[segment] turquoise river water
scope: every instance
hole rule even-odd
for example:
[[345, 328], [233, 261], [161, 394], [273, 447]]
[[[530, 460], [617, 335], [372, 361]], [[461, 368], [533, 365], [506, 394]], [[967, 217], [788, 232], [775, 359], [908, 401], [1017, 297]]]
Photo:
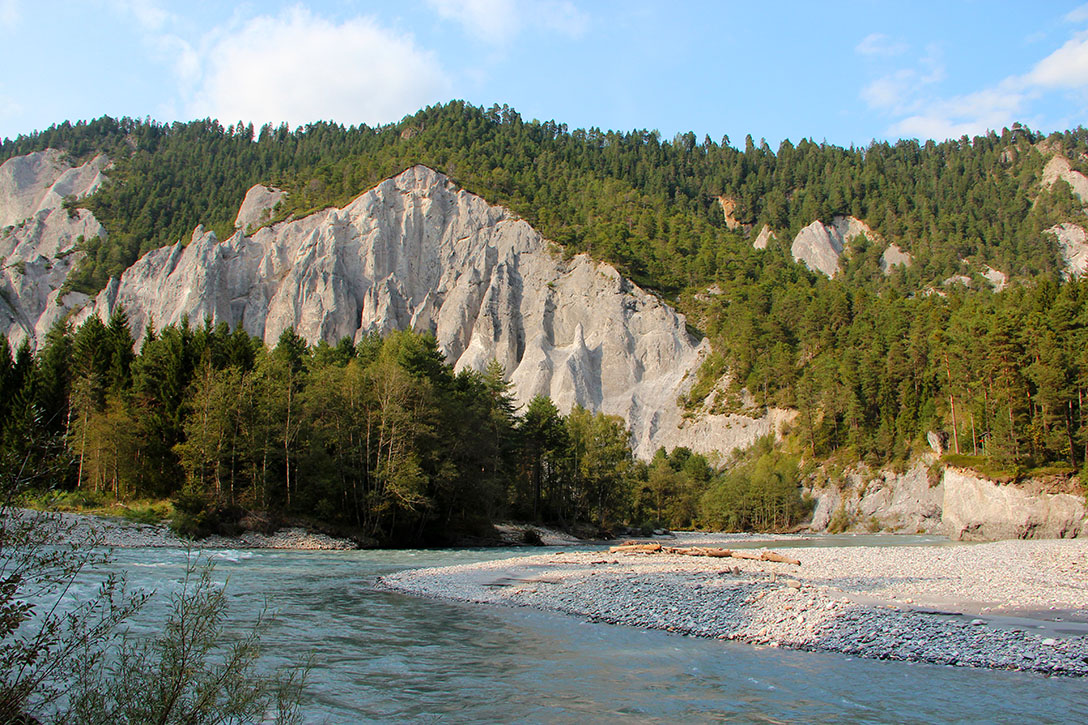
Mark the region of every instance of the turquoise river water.
[[[452, 564], [537, 553], [542, 550], [493, 549], [485, 550], [311, 552], [212, 550], [216, 580], [227, 583], [231, 619], [253, 620], [266, 604], [279, 615], [262, 641], [274, 661], [312, 653], [313, 665], [304, 705], [307, 722], [548, 723], [622, 722], [909, 723], [960, 722], [967, 723], [1088, 722], [1088, 680], [851, 658], [840, 655], [765, 648], [594, 623], [558, 614], [421, 599], [375, 589], [377, 576], [404, 568]], [[158, 590], [157, 602], [141, 615], [145, 628], [160, 620], [165, 594], [177, 587], [185, 568], [186, 552], [166, 549], [132, 549], [115, 551], [115, 567], [128, 573], [130, 585]]]

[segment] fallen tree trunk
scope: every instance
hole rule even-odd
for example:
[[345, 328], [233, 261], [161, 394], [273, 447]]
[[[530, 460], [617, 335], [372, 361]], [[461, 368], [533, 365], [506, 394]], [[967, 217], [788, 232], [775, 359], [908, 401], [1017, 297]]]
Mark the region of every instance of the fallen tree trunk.
[[610, 547], [609, 551], [612, 553], [624, 552], [655, 553], [662, 551], [663, 547], [659, 544], [654, 543], [648, 544], [624, 543], [626, 544]]
[[771, 551], [734, 550], [719, 548], [694, 546], [690, 547], [664, 547], [656, 543], [640, 543], [629, 541], [621, 545], [610, 547], [610, 553], [664, 553], [688, 556], [703, 556], [717, 558], [734, 558], [750, 560], [783, 563], [800, 566], [800, 560]]
[[784, 563], [800, 566], [801, 564], [800, 560], [792, 558], [770, 551], [766, 551], [761, 554], [761, 559], [765, 561]]

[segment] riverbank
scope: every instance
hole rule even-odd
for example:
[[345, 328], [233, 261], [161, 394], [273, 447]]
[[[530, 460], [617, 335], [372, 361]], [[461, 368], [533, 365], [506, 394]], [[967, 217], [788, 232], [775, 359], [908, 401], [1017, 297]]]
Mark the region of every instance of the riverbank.
[[60, 544], [72, 543], [121, 548], [266, 549], [311, 550], [346, 550], [359, 548], [352, 540], [333, 537], [301, 527], [285, 527], [269, 534], [253, 531], [246, 531], [236, 537], [212, 536], [197, 540], [186, 539], [174, 533], [165, 523], [153, 524], [136, 523], [123, 518], [59, 512], [46, 512], [28, 509], [9, 509], [9, 515], [22, 518], [40, 517], [40, 524], [48, 533], [51, 543]]
[[719, 559], [660, 553], [559, 552], [483, 563], [401, 572], [383, 577], [380, 583], [390, 589], [420, 596], [551, 610], [605, 622], [774, 647], [839, 652], [853, 656], [1080, 676], [1088, 675], [1088, 540], [1016, 540], [973, 545], [923, 546], [797, 547], [788, 550], [802, 565], [738, 559]]
[[[51, 530], [51, 539], [58, 544], [93, 542], [97, 545], [119, 548], [283, 549], [292, 550], [348, 550], [361, 548], [353, 539], [332, 536], [301, 526], [286, 526], [268, 534], [250, 529], [236, 536], [214, 535], [195, 540], [179, 536], [165, 523], [138, 523], [119, 516], [43, 511], [14, 507], [11, 515], [21, 517], [40, 516], [44, 525]], [[496, 525], [494, 537], [470, 542], [475, 546], [583, 546], [586, 542], [566, 532], [536, 525], [504, 523]]]

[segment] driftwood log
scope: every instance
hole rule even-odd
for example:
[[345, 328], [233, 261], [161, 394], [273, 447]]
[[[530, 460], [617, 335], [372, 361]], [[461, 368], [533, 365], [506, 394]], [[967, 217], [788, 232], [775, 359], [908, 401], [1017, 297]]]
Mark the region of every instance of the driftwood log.
[[627, 541], [620, 545], [611, 547], [609, 551], [613, 553], [663, 553], [692, 556], [702, 556], [718, 558], [733, 558], [782, 563], [801, 566], [800, 560], [772, 551], [734, 550], [719, 548], [694, 546], [690, 547], [664, 547], [656, 543], [641, 543], [633, 541]]

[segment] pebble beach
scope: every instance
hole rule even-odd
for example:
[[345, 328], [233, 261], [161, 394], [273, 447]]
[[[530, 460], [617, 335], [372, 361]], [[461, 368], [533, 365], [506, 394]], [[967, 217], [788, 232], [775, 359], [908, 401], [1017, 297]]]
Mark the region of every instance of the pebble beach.
[[743, 642], [758, 646], [837, 652], [858, 657], [1025, 671], [1068, 676], [1088, 676], [1088, 540], [1015, 540], [973, 545], [809, 547], [787, 549], [802, 564], [636, 552], [557, 552], [490, 562], [401, 572], [381, 578], [382, 586], [408, 594], [486, 604], [529, 607], [583, 617], [599, 622], [670, 631], [678, 634]]

